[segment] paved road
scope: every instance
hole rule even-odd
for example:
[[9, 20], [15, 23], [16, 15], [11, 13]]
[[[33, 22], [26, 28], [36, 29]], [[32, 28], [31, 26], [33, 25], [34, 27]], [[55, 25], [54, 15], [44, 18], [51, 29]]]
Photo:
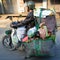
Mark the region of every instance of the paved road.
[[[1, 28], [0, 29], [0, 60], [24, 60], [24, 53], [21, 52], [17, 50], [18, 51], [10, 51], [2, 46], [1, 40], [2, 42], [2, 37], [4, 34], [5, 29]], [[57, 35], [56, 40], [56, 47], [53, 52], [55, 53], [53, 57], [43, 57], [45, 58], [39, 57], [40, 58], [35, 57], [27, 60], [60, 60], [60, 31], [59, 31], [55, 34]]]
[[23, 57], [22, 54], [22, 53], [18, 51], [9, 51], [8, 49], [4, 48], [1, 41], [2, 41], [2, 37], [5, 30], [5, 29], [0, 28], [0, 60], [23, 60], [24, 55]]

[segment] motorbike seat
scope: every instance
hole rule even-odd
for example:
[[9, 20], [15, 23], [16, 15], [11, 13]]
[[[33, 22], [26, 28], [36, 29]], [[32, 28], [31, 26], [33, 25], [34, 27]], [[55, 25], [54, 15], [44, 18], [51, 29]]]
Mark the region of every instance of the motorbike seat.
[[10, 25], [11, 28], [17, 29], [17, 26], [18, 22], [12, 22]]
[[25, 26], [24, 25], [21, 20], [19, 23], [19, 21], [17, 22], [12, 22], [10, 25], [11, 28], [17, 29], [19, 27]]

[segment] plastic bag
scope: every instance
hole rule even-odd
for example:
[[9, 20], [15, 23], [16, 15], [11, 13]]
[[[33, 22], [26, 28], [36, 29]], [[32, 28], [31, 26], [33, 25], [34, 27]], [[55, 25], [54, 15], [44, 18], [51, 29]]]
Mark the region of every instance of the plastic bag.
[[40, 36], [42, 39], [45, 39], [46, 35], [46, 32], [44, 28], [40, 28], [39, 30]]
[[18, 37], [15, 35], [13, 35], [12, 40], [13, 45], [15, 45], [16, 46], [18, 42]]
[[32, 27], [34, 28], [30, 28], [27, 33], [28, 37], [31, 37], [35, 35], [33, 34], [37, 31], [36, 27]]
[[22, 41], [23, 42], [27, 42], [28, 40], [28, 36], [27, 36], [23, 38]]
[[21, 40], [24, 36], [26, 32], [26, 28], [23, 26], [18, 28], [17, 27], [16, 33], [17, 31], [17, 36], [19, 40], [20, 42]]
[[46, 39], [44, 38], [49, 36], [47, 26], [46, 27], [45, 22], [42, 22], [40, 25], [40, 29], [38, 30], [40, 34], [40, 36], [42, 39]]

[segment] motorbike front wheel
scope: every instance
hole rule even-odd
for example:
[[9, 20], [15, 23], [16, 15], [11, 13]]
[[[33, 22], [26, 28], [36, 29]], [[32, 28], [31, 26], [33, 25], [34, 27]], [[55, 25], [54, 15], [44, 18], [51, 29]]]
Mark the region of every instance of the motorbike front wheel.
[[6, 36], [4, 36], [2, 40], [2, 42], [3, 46], [7, 48], [11, 48], [11, 43], [12, 43], [10, 35]]
[[3, 46], [7, 48], [12, 51], [15, 50], [16, 50], [16, 48], [12, 43], [11, 36], [9, 34], [8, 36], [4, 36], [2, 40], [2, 42]]

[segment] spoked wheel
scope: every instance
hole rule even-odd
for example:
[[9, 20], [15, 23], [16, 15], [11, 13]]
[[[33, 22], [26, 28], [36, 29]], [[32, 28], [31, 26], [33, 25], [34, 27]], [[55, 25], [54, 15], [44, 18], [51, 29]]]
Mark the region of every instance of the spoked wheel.
[[4, 36], [2, 42], [3, 46], [7, 48], [11, 48], [11, 45], [10, 47], [11, 43], [11, 39], [10, 36]]
[[8, 35], [9, 36], [4, 36], [2, 42], [3, 46], [7, 48], [12, 51], [17, 49], [15, 47], [12, 43], [12, 41], [10, 36]]
[[17, 50], [21, 44], [22, 43], [17, 43], [15, 46], [12, 42], [11, 37], [9, 34], [8, 36], [4, 36], [2, 42], [3, 46], [7, 48], [12, 51]]

